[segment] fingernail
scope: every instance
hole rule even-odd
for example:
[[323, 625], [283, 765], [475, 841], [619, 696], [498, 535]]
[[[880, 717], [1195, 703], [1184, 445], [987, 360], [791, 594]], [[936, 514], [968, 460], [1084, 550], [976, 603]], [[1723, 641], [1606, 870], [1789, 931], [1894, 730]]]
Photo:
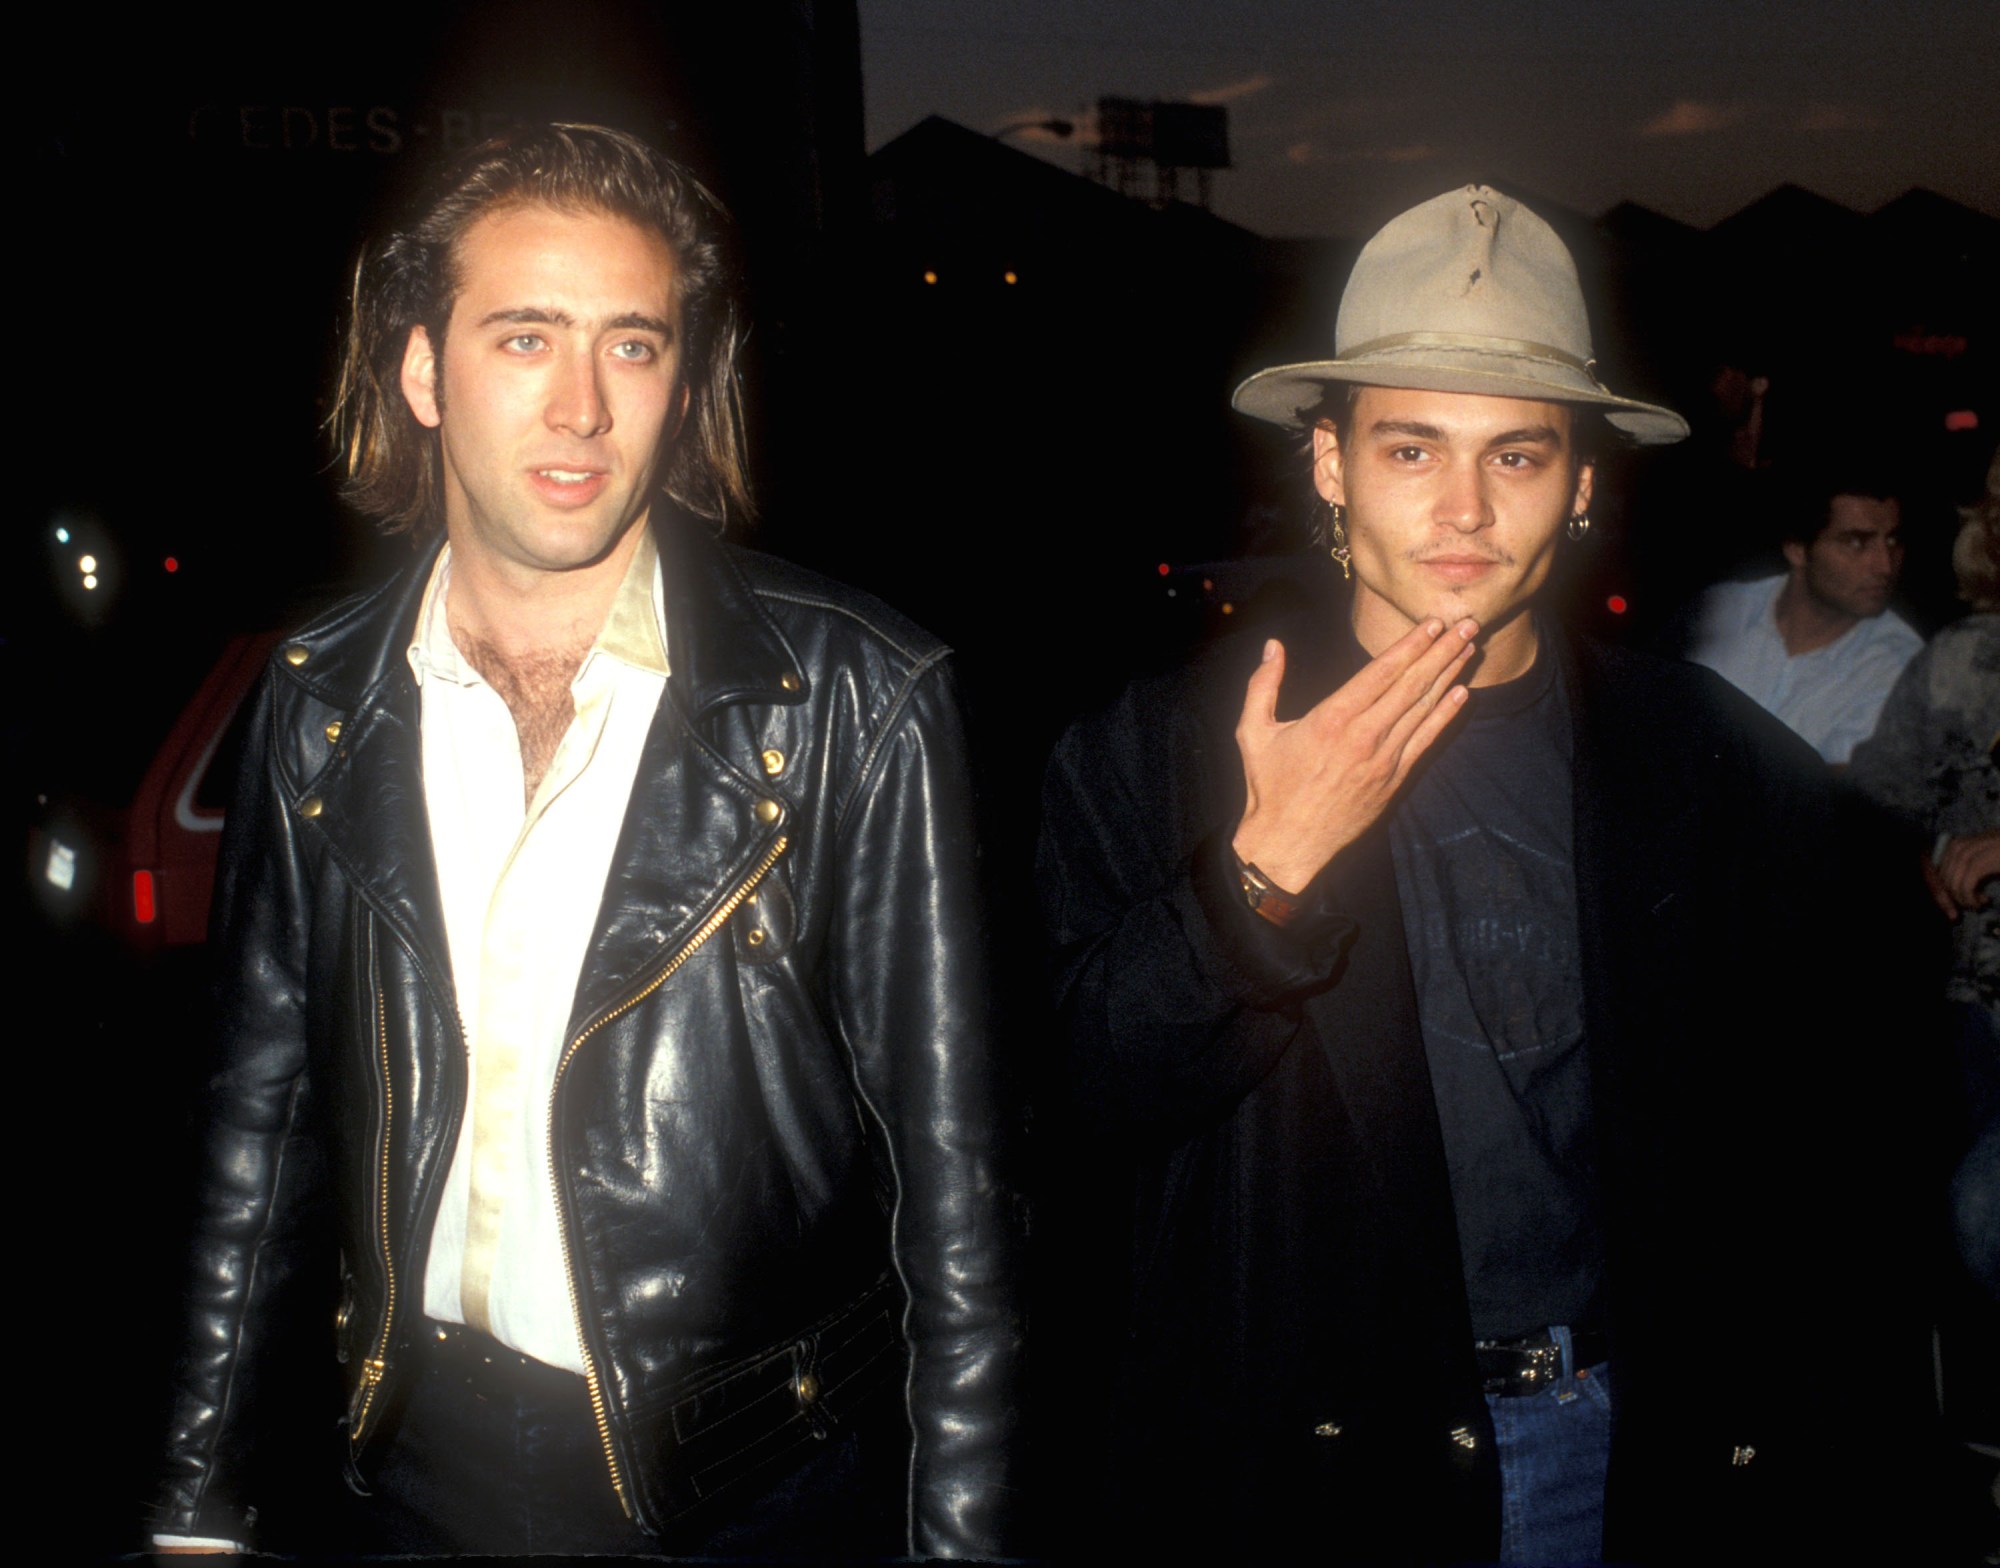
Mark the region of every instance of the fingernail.
[[1459, 635], [1469, 641], [1477, 634], [1478, 628], [1477, 623], [1473, 620], [1468, 618], [1458, 623], [1455, 629]]
[[1425, 629], [1429, 637], [1434, 638], [1440, 635], [1444, 629], [1441, 621], [1433, 619], [1426, 622]]
[[1267, 639], [1263, 647], [1261, 662], [1269, 662], [1276, 656], [1279, 645], [1275, 639]]

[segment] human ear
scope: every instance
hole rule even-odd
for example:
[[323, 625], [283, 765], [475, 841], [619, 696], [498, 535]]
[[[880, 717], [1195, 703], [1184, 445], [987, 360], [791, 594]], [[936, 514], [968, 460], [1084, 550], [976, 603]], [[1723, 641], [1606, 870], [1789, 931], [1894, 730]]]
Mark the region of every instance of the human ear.
[[1330, 422], [1322, 421], [1312, 430], [1312, 476], [1315, 489], [1322, 499], [1332, 505], [1345, 506], [1343, 457], [1337, 432]]
[[1807, 557], [1807, 547], [1796, 541], [1786, 541], [1782, 547], [1784, 556], [1790, 568], [1794, 571], [1803, 570]]
[[400, 372], [401, 390], [412, 413], [419, 423], [430, 428], [437, 428], [442, 421], [437, 385], [437, 359], [426, 328], [418, 324], [412, 328], [405, 349]]
[[1582, 516], [1588, 513], [1593, 493], [1594, 481], [1594, 462], [1585, 462], [1579, 465], [1571, 508], [1571, 516]]

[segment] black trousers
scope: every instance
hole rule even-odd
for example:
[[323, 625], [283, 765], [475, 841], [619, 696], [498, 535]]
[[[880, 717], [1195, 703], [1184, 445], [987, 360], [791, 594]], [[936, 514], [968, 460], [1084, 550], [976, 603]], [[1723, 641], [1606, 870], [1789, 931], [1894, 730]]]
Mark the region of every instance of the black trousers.
[[484, 1341], [504, 1368], [498, 1375], [464, 1350], [427, 1352], [377, 1441], [378, 1454], [349, 1504], [348, 1550], [358, 1555], [583, 1555], [871, 1561], [904, 1555], [908, 1440], [892, 1404], [877, 1422], [846, 1425], [814, 1445], [797, 1468], [738, 1497], [725, 1494], [654, 1538], [625, 1516], [617, 1500], [582, 1378], [517, 1357], [494, 1342]]

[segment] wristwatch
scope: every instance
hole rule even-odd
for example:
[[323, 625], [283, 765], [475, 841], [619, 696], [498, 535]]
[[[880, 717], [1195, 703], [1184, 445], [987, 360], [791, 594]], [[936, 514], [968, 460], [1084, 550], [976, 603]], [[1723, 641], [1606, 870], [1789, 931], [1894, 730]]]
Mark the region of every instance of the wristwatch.
[[1302, 908], [1302, 897], [1276, 886], [1255, 864], [1246, 861], [1239, 855], [1234, 855], [1240, 891], [1248, 907], [1271, 924], [1282, 927], [1290, 923]]

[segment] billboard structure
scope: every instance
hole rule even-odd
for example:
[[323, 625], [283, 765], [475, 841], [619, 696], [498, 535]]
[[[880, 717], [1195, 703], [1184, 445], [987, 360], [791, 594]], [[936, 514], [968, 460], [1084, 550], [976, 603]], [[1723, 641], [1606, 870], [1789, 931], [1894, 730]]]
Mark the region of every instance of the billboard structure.
[[1160, 206], [1188, 200], [1185, 176], [1192, 175], [1193, 204], [1205, 209], [1209, 206], [1211, 171], [1230, 167], [1226, 107], [1185, 102], [1104, 97], [1097, 104], [1098, 139], [1093, 176], [1122, 194]]

